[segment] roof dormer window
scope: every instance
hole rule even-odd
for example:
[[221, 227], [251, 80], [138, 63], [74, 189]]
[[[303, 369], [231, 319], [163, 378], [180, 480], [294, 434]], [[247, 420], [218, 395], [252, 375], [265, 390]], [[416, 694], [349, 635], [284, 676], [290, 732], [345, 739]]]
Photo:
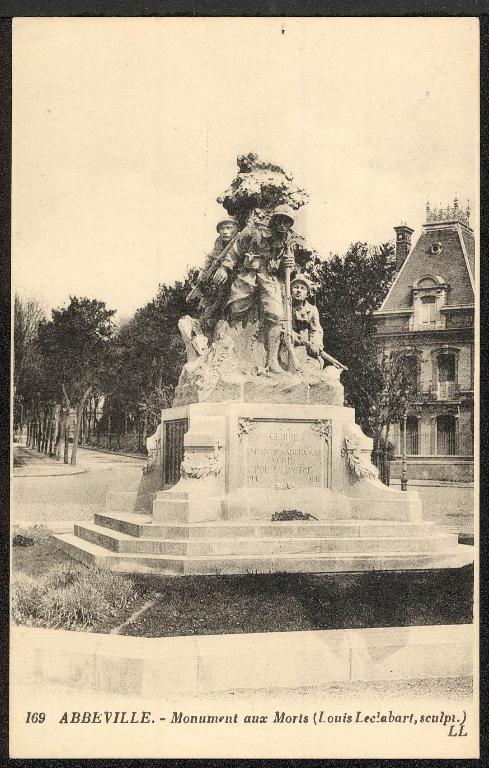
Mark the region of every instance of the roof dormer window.
[[424, 325], [430, 325], [436, 323], [436, 298], [433, 296], [424, 296], [420, 298], [421, 304], [421, 323]]
[[448, 287], [443, 277], [436, 275], [424, 275], [415, 281], [412, 290], [413, 310], [413, 314], [410, 321], [410, 330], [426, 330], [444, 328], [446, 320], [440, 310], [445, 304], [446, 298], [446, 294]]

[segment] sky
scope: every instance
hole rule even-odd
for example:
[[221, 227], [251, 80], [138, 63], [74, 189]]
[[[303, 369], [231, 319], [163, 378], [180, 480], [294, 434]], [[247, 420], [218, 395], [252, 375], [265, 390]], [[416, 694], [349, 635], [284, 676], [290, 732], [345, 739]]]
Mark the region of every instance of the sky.
[[236, 156], [252, 151], [292, 172], [295, 182], [310, 193], [310, 202], [297, 214], [296, 227], [325, 259], [359, 239], [375, 245], [393, 238], [393, 227], [403, 221], [415, 229], [415, 239], [424, 220], [426, 203], [447, 205], [457, 195], [463, 204], [470, 198], [473, 224], [477, 224], [479, 103], [477, 18], [363, 19], [244, 19], [16, 18], [13, 26], [12, 270], [14, 291], [39, 298], [48, 308], [66, 305], [70, 294], [100, 299], [125, 318], [154, 297], [160, 284], [182, 278], [188, 266], [201, 266], [215, 239], [215, 224], [223, 210], [215, 200], [237, 174]]

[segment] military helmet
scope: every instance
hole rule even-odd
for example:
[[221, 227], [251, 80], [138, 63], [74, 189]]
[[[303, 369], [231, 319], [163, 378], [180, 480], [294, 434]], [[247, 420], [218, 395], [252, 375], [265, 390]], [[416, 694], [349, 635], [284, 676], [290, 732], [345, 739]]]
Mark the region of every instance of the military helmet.
[[289, 206], [285, 205], [280, 205], [275, 207], [271, 215], [270, 220], [271, 221], [278, 216], [283, 216], [289, 219], [293, 225], [294, 221], [294, 215], [293, 211]]
[[216, 226], [216, 230], [219, 232], [221, 225], [228, 223], [234, 224], [235, 226], [239, 228], [238, 222], [237, 222], [236, 218], [235, 218], [231, 216], [227, 216], [219, 220]]
[[305, 284], [310, 294], [312, 288], [313, 287], [311, 282], [305, 275], [301, 274], [297, 274], [290, 282], [291, 286], [296, 283], [300, 283]]

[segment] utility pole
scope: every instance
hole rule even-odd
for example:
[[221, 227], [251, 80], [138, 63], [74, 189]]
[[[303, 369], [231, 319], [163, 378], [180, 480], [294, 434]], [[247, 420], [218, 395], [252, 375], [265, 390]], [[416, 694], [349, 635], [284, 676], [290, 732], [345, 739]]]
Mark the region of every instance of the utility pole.
[[402, 417], [403, 425], [402, 457], [401, 480], [401, 491], [407, 491], [407, 485], [408, 481], [407, 472], [407, 463], [406, 459], [407, 445], [407, 413], [405, 410]]

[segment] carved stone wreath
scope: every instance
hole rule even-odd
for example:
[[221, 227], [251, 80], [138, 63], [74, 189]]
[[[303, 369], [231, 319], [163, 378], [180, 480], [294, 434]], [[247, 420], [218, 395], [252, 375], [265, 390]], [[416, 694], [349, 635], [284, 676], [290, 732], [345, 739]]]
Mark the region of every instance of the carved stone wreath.
[[372, 479], [377, 479], [377, 474], [375, 468], [368, 462], [364, 458], [361, 453], [358, 443], [352, 435], [345, 435], [344, 441], [344, 445], [341, 451], [341, 455], [345, 458], [350, 471], [359, 479], [367, 478]]
[[239, 439], [248, 434], [252, 432], [256, 427], [256, 421], [250, 418], [246, 417], [239, 417], [238, 420], [238, 435]]
[[217, 477], [221, 471], [223, 463], [223, 451], [219, 446], [215, 451], [211, 451], [205, 454], [203, 463], [196, 464], [192, 461], [195, 454], [190, 453], [185, 455], [181, 465], [181, 477], [187, 479], [202, 479], [210, 477]]
[[330, 442], [332, 431], [332, 423], [330, 419], [321, 419], [311, 424], [311, 428], [314, 432], [318, 434], [324, 438], [326, 442]]

